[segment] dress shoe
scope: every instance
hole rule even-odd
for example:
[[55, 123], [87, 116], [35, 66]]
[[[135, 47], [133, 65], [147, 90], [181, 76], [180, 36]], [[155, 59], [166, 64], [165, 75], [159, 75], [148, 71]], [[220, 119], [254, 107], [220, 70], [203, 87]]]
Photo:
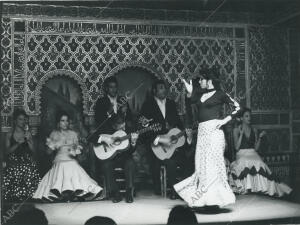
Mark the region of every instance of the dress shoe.
[[117, 203], [121, 201], [122, 201], [122, 197], [120, 192], [116, 192], [113, 197], [112, 200], [113, 203]]
[[133, 189], [131, 188], [129, 189], [127, 189], [126, 192], [126, 202], [128, 203], [132, 203], [134, 201], [133, 198]]

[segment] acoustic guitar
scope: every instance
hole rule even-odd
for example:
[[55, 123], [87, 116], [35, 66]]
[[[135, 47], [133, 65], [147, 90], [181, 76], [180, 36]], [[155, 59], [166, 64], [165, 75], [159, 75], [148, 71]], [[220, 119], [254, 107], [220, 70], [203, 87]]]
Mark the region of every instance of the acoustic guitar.
[[[114, 142], [112, 146], [109, 146], [105, 143], [101, 143], [96, 146], [93, 147], [95, 153], [97, 157], [101, 160], [105, 160], [111, 158], [112, 158], [117, 154], [119, 153], [127, 150], [129, 146], [129, 140], [131, 136], [131, 134], [126, 134], [126, 132], [122, 130], [118, 130], [120, 131], [117, 131], [111, 135], [109, 135], [112, 139], [113, 137]], [[135, 132], [135, 133], [142, 134], [149, 131], [154, 131], [156, 132], [162, 129], [161, 125], [159, 124], [152, 124], [154, 125], [149, 125], [148, 127], [141, 129]]]
[[[185, 130], [181, 131], [180, 129], [176, 128], [172, 128], [168, 133], [164, 135], [160, 135], [160, 136], [165, 137], [169, 137], [171, 141], [170, 140], [170, 145], [167, 145], [159, 143], [158, 145], [154, 145], [153, 142], [151, 148], [155, 155], [158, 159], [163, 160], [171, 158], [177, 148], [182, 147], [185, 143]], [[196, 130], [192, 130], [192, 134], [198, 131]]]

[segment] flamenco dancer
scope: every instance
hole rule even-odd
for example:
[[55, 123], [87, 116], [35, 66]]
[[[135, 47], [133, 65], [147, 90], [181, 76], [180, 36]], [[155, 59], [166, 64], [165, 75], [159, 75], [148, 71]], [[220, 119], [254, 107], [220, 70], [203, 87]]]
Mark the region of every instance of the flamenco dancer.
[[56, 201], [89, 200], [94, 198], [101, 197], [100, 195], [102, 188], [92, 179], [89, 176], [76, 160], [76, 156], [81, 153], [81, 147], [78, 142], [78, 138], [77, 133], [69, 129], [69, 115], [65, 112], [59, 112], [57, 118], [58, 129], [53, 131], [52, 132], [47, 140], [47, 145], [49, 148], [49, 153], [56, 151], [56, 155], [52, 167], [43, 178], [33, 196], [34, 199], [37, 199], [49, 201]]
[[[198, 128], [198, 133], [195, 156], [195, 171], [191, 176], [180, 182], [174, 185], [174, 188], [183, 200], [191, 207], [199, 210], [202, 209], [213, 211], [218, 210], [222, 207], [229, 204], [235, 203], [235, 197], [227, 181], [226, 171], [223, 154], [225, 149], [225, 140], [224, 133], [221, 127], [231, 120], [237, 113], [240, 109], [239, 104], [227, 94], [221, 90], [220, 85], [219, 73], [212, 69], [200, 70], [200, 76], [199, 83], [203, 91], [197, 100], [196, 104], [198, 108], [198, 119], [199, 123]], [[187, 93], [187, 106], [188, 106], [187, 110], [191, 110], [190, 106], [193, 89], [192, 81], [188, 82], [183, 79]], [[234, 107], [234, 111], [226, 117], [221, 119], [224, 104], [231, 105]]]

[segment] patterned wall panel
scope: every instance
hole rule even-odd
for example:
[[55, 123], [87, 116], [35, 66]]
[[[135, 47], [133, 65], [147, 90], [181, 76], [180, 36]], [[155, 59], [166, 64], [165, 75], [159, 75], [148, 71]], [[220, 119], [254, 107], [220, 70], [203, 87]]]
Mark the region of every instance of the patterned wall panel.
[[255, 110], [289, 110], [289, 85], [290, 85], [288, 73], [288, 57], [287, 34], [286, 30], [256, 27], [249, 27], [249, 74], [251, 89], [251, 108]]
[[[270, 153], [279, 152], [289, 151], [290, 149], [290, 132], [289, 128], [274, 129], [270, 128], [271, 129], [261, 129], [264, 130], [267, 132], [266, 136], [262, 139], [261, 148], [260, 146], [260, 151], [262, 154], [266, 154]], [[260, 133], [260, 128], [259, 131]]]
[[12, 21], [8, 18], [2, 18], [1, 21], [1, 81], [0, 85], [1, 89], [1, 119], [2, 129], [6, 130], [5, 129], [11, 126], [10, 122], [9, 117], [13, 110], [14, 100], [12, 93], [13, 89], [12, 88], [13, 77], [12, 79], [12, 52], [11, 48], [12, 44]]
[[[162, 26], [123, 25], [117, 24], [100, 24], [53, 22], [41, 22], [29, 21], [28, 26], [27, 41], [25, 46], [27, 70], [26, 75], [26, 82], [28, 87], [25, 105], [29, 114], [36, 115], [40, 114], [40, 106], [39, 93], [50, 71], [64, 70], [69, 71], [77, 75], [79, 80], [82, 80], [87, 88], [87, 100], [84, 109], [86, 114], [93, 115], [93, 106], [102, 87], [103, 80], [125, 65], [139, 65], [148, 69], [158, 76], [166, 80], [170, 87], [170, 97], [178, 99], [181, 92], [181, 83], [180, 78], [196, 76], [198, 70], [202, 67], [214, 66], [220, 69], [225, 88], [231, 95], [235, 97], [235, 79], [237, 59], [235, 54], [236, 46], [233, 35], [233, 28], [221, 28], [215, 27], [207, 28], [176, 26], [172, 27]], [[185, 38], [188, 34], [196, 36], [192, 38]], [[173, 34], [177, 34], [176, 39]]]
[[25, 35], [23, 34], [14, 34], [14, 43], [13, 48], [14, 46], [14, 51], [13, 58], [14, 56], [13, 65], [13, 88], [14, 106], [21, 107], [25, 106], [24, 105], [24, 97], [26, 83], [24, 83], [25, 79], [25, 75], [24, 71], [26, 70], [25, 61], [25, 50], [24, 52], [25, 46]]
[[176, 10], [162, 10], [154, 9], [156, 10], [140, 9], [132, 9], [128, 8], [124, 9], [120, 8], [109, 8], [109, 4], [105, 7], [87, 7], [69, 6], [42, 5], [36, 4], [29, 5], [10, 3], [8, 2], [3, 4], [3, 15], [16, 15], [39, 17], [46, 17], [48, 16], [56, 18], [63, 17], [68, 17], [75, 18], [79, 20], [86, 19], [106, 19], [114, 18], [120, 20], [126, 20], [131, 19], [146, 22], [149, 20], [156, 21], [162, 21], [171, 22], [177, 21], [196, 22], [200, 23], [209, 17], [209, 21], [212, 22], [231, 23], [236, 22], [248, 24], [266, 24], [271, 23], [283, 17], [281, 16], [275, 19], [275, 15], [272, 16], [260, 13], [237, 12], [233, 13], [225, 11], [217, 11], [213, 13], [209, 11], [201, 11], [203, 12], [187, 10], [180, 11]]

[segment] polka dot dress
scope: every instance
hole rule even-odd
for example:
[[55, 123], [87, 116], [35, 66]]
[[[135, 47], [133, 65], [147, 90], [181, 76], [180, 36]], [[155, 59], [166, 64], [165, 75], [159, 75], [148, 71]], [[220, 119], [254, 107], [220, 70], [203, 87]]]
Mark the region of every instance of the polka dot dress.
[[29, 148], [27, 144], [22, 144], [16, 149], [14, 153], [12, 153], [8, 156], [7, 165], [4, 171], [3, 190], [3, 194], [4, 200], [14, 202], [22, 201], [30, 199], [37, 188], [39, 183], [40, 179], [38, 171], [37, 166], [29, 152]]
[[227, 177], [225, 163], [223, 154], [225, 147], [225, 139], [223, 131], [216, 128], [219, 120], [210, 120], [199, 124], [198, 131], [198, 137], [195, 158], [195, 171], [193, 175], [174, 185], [174, 188], [183, 199], [187, 202], [190, 207], [199, 207], [207, 205], [217, 205], [222, 207], [235, 202], [235, 197], [227, 181]]

